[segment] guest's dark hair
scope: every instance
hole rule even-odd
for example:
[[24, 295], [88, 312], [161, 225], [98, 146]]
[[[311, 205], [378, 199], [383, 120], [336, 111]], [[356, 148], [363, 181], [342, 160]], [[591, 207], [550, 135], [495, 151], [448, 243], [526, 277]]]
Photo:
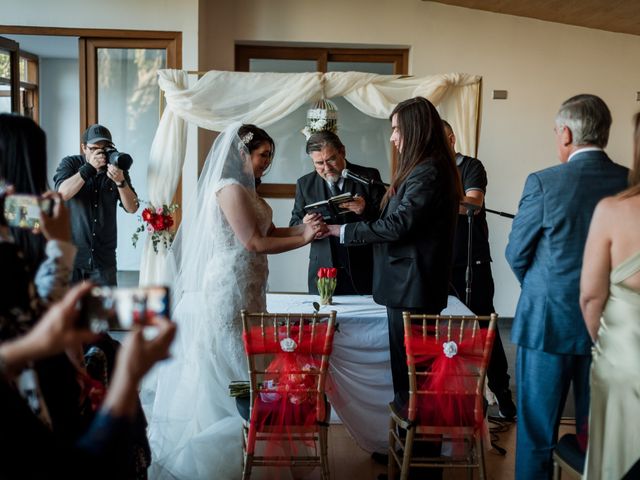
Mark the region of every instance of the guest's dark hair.
[[46, 166], [46, 137], [44, 132], [34, 121], [29, 118], [13, 114], [0, 114], [0, 176], [15, 187], [16, 192], [20, 193], [41, 194], [47, 189]]
[[306, 153], [308, 154], [320, 151], [326, 146], [330, 146], [338, 150], [344, 150], [344, 146], [339, 137], [332, 131], [323, 131], [312, 134], [307, 141], [306, 146]]
[[619, 194], [621, 198], [628, 198], [640, 194], [640, 113], [637, 113], [634, 117], [634, 135], [633, 158], [632, 168], [629, 173], [629, 188]]
[[397, 118], [397, 124], [402, 143], [402, 150], [398, 156], [398, 163], [393, 173], [390, 187], [383, 198], [381, 206], [383, 209], [390, 197], [396, 193], [399, 188], [416, 166], [424, 162], [430, 162], [435, 165], [439, 172], [447, 176], [451, 181], [451, 187], [457, 194], [458, 198], [462, 198], [462, 189], [459, 175], [451, 149], [446, 137], [442, 121], [437, 111], [431, 102], [422, 97], [416, 97], [397, 104], [390, 116], [391, 120], [395, 114]]
[[[34, 121], [29, 118], [13, 114], [0, 114], [0, 178], [14, 186], [16, 193], [24, 193], [36, 195], [40, 195], [47, 190], [47, 176], [46, 136], [44, 132]], [[12, 236], [25, 255], [27, 262], [34, 273], [44, 258], [44, 250], [45, 240], [42, 235], [35, 235], [31, 232], [24, 229], [12, 228]]]

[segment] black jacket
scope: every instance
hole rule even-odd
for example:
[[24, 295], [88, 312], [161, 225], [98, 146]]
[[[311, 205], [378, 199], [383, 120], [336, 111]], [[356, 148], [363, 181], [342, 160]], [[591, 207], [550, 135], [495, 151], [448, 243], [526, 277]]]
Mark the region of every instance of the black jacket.
[[[325, 180], [314, 171], [298, 179], [296, 187], [296, 196], [290, 224], [292, 226], [300, 224], [305, 215], [304, 206], [329, 198], [330, 194]], [[372, 247], [367, 245], [353, 248], [341, 247], [347, 251], [349, 262], [349, 273], [353, 282], [354, 289], [360, 294], [372, 294]], [[341, 215], [343, 223], [378, 219], [380, 212], [380, 202], [385, 192], [384, 187], [380, 186], [368, 186], [347, 178], [344, 182], [342, 191], [360, 195], [366, 199], [366, 208], [361, 216], [351, 213]], [[308, 290], [310, 294], [317, 294], [316, 278], [318, 269], [322, 267], [332, 267], [337, 266], [337, 260], [332, 253], [331, 242], [329, 238], [313, 241], [310, 248], [308, 276]], [[380, 175], [377, 169], [360, 166], [347, 162], [346, 168], [358, 175], [380, 181]], [[345, 281], [339, 280], [335, 294], [340, 294]]]
[[458, 199], [452, 181], [428, 161], [417, 165], [385, 207], [379, 220], [349, 224], [345, 231], [345, 243], [349, 245], [374, 243], [374, 261], [373, 294], [376, 303], [395, 308], [411, 308], [439, 312], [446, 307], [451, 266], [453, 242], [458, 210]]

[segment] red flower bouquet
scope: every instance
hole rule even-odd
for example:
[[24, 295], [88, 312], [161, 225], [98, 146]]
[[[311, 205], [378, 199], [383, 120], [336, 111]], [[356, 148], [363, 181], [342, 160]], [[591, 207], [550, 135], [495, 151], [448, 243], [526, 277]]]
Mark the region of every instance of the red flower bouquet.
[[320, 303], [323, 305], [332, 304], [332, 296], [335, 290], [337, 283], [337, 268], [319, 268], [317, 275], [318, 276], [317, 283], [317, 288], [321, 298]]
[[179, 208], [178, 204], [163, 205], [156, 208], [150, 205], [143, 210], [139, 218], [141, 224], [137, 229], [132, 236], [132, 243], [135, 248], [139, 239], [139, 234], [146, 230], [151, 236], [154, 252], [158, 253], [158, 244], [162, 243], [165, 248], [169, 248], [174, 238], [175, 232], [172, 228], [174, 226], [173, 213]]

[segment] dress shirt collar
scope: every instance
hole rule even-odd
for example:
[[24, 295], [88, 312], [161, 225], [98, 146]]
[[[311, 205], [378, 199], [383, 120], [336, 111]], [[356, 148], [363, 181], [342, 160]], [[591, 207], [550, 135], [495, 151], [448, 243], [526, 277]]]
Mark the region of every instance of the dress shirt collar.
[[[344, 182], [344, 178], [340, 177], [338, 181], [337, 183], [336, 181], [336, 185], [340, 190], [341, 191], [343, 190]], [[330, 187], [331, 184], [332, 183], [327, 180], [326, 181], [327, 185]]]
[[594, 151], [603, 151], [603, 149], [599, 147], [586, 147], [579, 149], [570, 154], [566, 162], [570, 162], [574, 156], [575, 156], [582, 153]]

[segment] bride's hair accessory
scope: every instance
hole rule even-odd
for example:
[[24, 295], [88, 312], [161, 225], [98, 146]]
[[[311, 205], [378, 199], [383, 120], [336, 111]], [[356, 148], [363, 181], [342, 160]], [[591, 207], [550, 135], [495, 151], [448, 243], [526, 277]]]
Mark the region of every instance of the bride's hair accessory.
[[248, 145], [250, 143], [254, 136], [253, 132], [247, 132], [242, 138], [241, 136], [241, 140], [244, 145]]
[[306, 125], [302, 132], [308, 140], [312, 134], [324, 131], [330, 131], [337, 134], [338, 127], [337, 125], [338, 111], [337, 106], [329, 100], [323, 99], [314, 103], [307, 112], [306, 121]]

